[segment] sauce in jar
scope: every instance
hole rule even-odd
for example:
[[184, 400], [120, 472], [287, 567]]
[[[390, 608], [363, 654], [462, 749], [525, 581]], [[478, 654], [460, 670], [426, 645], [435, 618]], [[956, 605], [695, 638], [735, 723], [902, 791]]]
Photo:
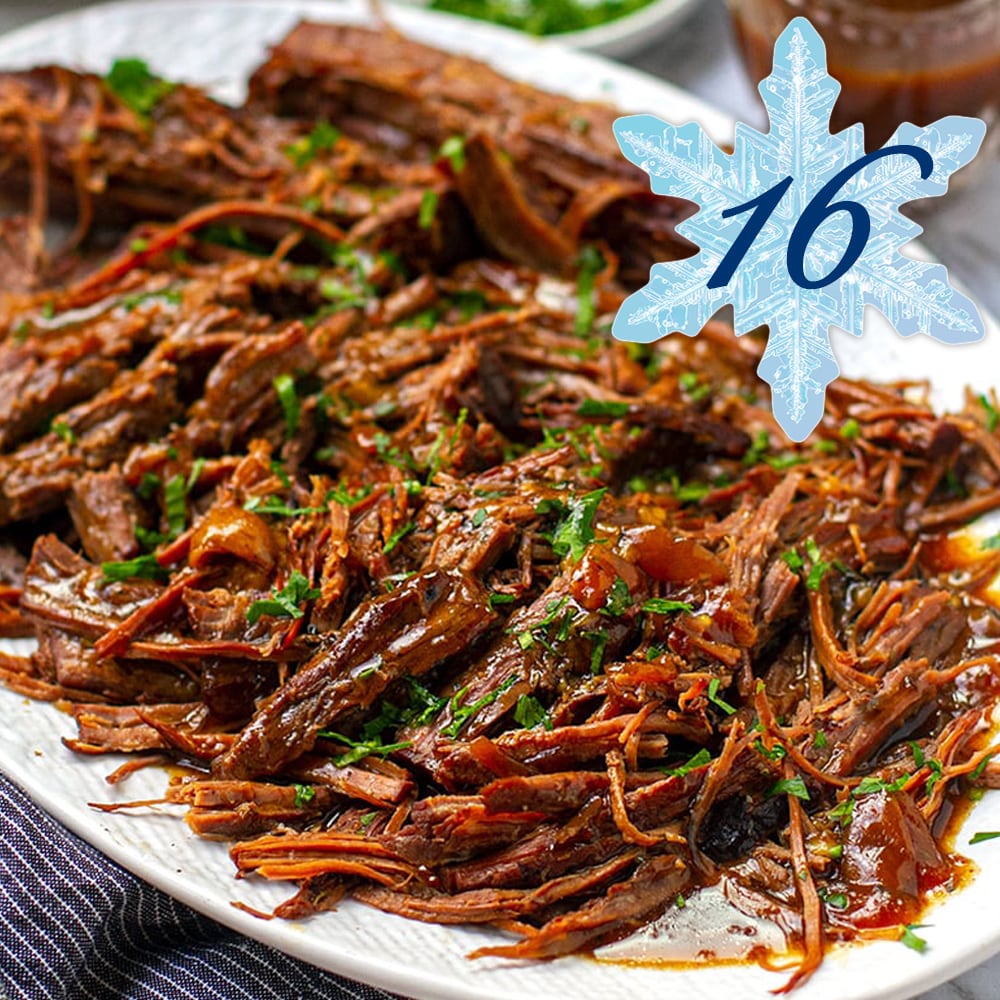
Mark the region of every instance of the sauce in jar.
[[833, 113], [832, 128], [836, 132], [860, 120], [865, 126], [865, 145], [870, 152], [884, 144], [903, 121], [925, 126], [942, 117], [955, 114], [982, 117], [990, 124], [1000, 114], [1000, 0], [730, 0], [736, 31], [751, 74], [756, 81], [770, 74], [774, 41], [792, 18], [806, 15], [826, 42], [829, 72], [843, 85]]

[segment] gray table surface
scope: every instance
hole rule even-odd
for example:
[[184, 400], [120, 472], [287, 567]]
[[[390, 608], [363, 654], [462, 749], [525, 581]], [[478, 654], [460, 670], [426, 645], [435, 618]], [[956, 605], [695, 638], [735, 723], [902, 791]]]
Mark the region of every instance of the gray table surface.
[[[630, 65], [673, 82], [756, 128], [765, 124], [764, 111], [754, 87], [744, 75], [735, 52], [723, 0], [702, 0], [697, 9], [668, 39], [632, 57]], [[976, 302], [1000, 318], [1000, 159], [979, 168], [974, 183], [948, 192], [917, 218], [925, 229], [922, 240], [965, 285]], [[947, 983], [921, 995], [917, 1000], [1000, 1000], [1000, 955]], [[33, 2], [0, 2], [0, 34], [40, 18], [91, 5], [60, 0], [37, 0]]]

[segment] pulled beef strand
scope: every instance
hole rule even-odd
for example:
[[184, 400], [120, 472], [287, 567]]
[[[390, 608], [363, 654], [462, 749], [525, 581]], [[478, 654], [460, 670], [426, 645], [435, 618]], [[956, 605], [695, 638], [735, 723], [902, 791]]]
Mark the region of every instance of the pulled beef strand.
[[[18, 257], [0, 297], [0, 631], [38, 639], [31, 657], [0, 654], [0, 680], [19, 694], [72, 704], [76, 753], [135, 755], [114, 777], [169, 758], [189, 765], [165, 792], [197, 835], [227, 841], [238, 873], [297, 885], [277, 915], [304, 917], [349, 896], [390, 913], [448, 924], [487, 924], [520, 937], [479, 953], [537, 960], [588, 950], [631, 933], [714, 882], [739, 909], [776, 920], [803, 958], [789, 988], [809, 977], [827, 942], [902, 928], [957, 877], [942, 838], [963, 796], [998, 783], [988, 734], [999, 685], [1000, 622], [987, 586], [1000, 569], [1000, 552], [989, 545], [956, 561], [949, 530], [1000, 505], [1000, 446], [996, 398], [969, 399], [962, 413], [939, 417], [906, 386], [838, 380], [813, 439], [794, 445], [778, 432], [756, 373], [764, 343], [712, 322], [698, 337], [627, 346], [610, 338], [610, 318], [655, 262], [691, 251], [672, 231], [689, 207], [650, 196], [644, 179], [615, 152], [610, 127], [615, 110], [554, 97], [393, 33], [301, 24], [253, 75], [247, 105], [231, 109], [188, 85], [166, 86], [152, 110], [137, 110], [102, 77], [51, 67], [0, 75], [0, 178], [20, 214], [4, 222], [3, 259]], [[43, 252], [44, 212], [75, 227], [63, 254]]]

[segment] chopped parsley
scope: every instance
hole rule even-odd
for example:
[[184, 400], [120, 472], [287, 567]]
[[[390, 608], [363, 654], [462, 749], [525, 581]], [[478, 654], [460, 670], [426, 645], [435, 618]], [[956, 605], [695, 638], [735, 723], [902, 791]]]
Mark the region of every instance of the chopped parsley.
[[572, 561], [578, 562], [583, 555], [586, 548], [595, 538], [593, 523], [598, 508], [602, 499], [607, 492], [607, 488], [602, 488], [587, 494], [570, 498], [567, 505], [567, 516], [558, 526], [552, 537], [552, 547], [557, 556], [564, 557], [569, 555]]
[[297, 808], [304, 808], [315, 798], [316, 790], [312, 785], [294, 784], [295, 791], [294, 806]]
[[700, 376], [694, 372], [685, 372], [680, 375], [678, 379], [679, 386], [687, 395], [691, 402], [699, 402], [711, 394], [712, 389], [710, 385], [700, 383]]
[[140, 497], [147, 500], [151, 498], [159, 489], [161, 485], [161, 478], [157, 475], [147, 471], [143, 475], [137, 488], [137, 492]]
[[775, 761], [779, 761], [787, 756], [787, 750], [782, 744], [776, 743], [768, 748], [761, 738], [757, 738], [753, 744], [753, 748], [756, 752], [769, 759]]
[[[557, 3], [550, 0], [431, 0], [430, 8], [470, 17], [521, 30], [532, 35], [543, 36], [587, 29], [622, 17], [648, 5], [652, 0], [596, 0], [592, 2], [577, 0], [561, 0]], [[587, 120], [573, 118], [569, 124], [574, 131], [581, 131], [581, 126], [575, 123]]]
[[818, 590], [824, 577], [831, 567], [830, 563], [821, 559], [821, 553], [814, 539], [810, 537], [806, 539], [804, 544], [807, 554], [812, 562], [806, 581], [806, 588], [813, 591]]
[[454, 173], [459, 174], [464, 170], [466, 163], [465, 140], [464, 136], [454, 135], [444, 141], [439, 150], [439, 157], [448, 160]]
[[973, 845], [999, 838], [1000, 838], [1000, 832], [995, 832], [987, 831], [985, 832], [977, 832], [969, 839], [969, 844]]
[[583, 637], [592, 640], [593, 644], [591, 649], [590, 670], [592, 675], [597, 675], [600, 671], [603, 665], [604, 657], [609, 640], [609, 636], [606, 630], [603, 629], [589, 630], [582, 633]]
[[374, 487], [368, 483], [353, 492], [344, 485], [339, 484], [328, 491], [325, 498], [325, 502], [333, 501], [347, 507], [352, 507], [368, 497], [373, 491]]
[[986, 415], [986, 426], [988, 431], [992, 433], [997, 430], [1000, 420], [1000, 411], [996, 408], [985, 394], [977, 396], [977, 400], [984, 410]]
[[296, 168], [300, 169], [312, 162], [319, 153], [331, 151], [339, 139], [341, 134], [339, 130], [326, 121], [319, 121], [309, 134], [300, 138], [295, 142], [285, 147], [284, 152]]
[[284, 373], [273, 378], [273, 385], [284, 415], [286, 439], [294, 437], [298, 430], [301, 410], [294, 379], [291, 375]]
[[797, 573], [803, 569], [805, 564], [803, 557], [793, 548], [782, 553], [781, 558], [788, 566], [792, 571]]
[[541, 725], [548, 730], [552, 730], [552, 722], [543, 706], [533, 695], [527, 694], [520, 696], [515, 707], [514, 714], [515, 721], [524, 728], [529, 729]]
[[168, 578], [168, 573], [159, 563], [155, 555], [147, 554], [130, 560], [117, 562], [105, 562], [101, 563], [102, 577], [102, 583], [120, 582], [131, 579], [149, 579], [163, 581]]
[[300, 619], [304, 614], [300, 606], [303, 602], [320, 597], [320, 590], [310, 586], [308, 579], [299, 571], [295, 569], [280, 592], [272, 587], [272, 598], [254, 601], [247, 610], [246, 618], [249, 624], [254, 624], [264, 615]]
[[892, 793], [900, 791], [909, 781], [910, 775], [904, 774], [892, 782], [888, 782], [878, 776], [872, 775], [865, 776], [852, 791], [852, 796], [856, 798], [884, 791]]
[[170, 537], [176, 538], [184, 531], [187, 525], [187, 499], [188, 489], [187, 482], [183, 476], [175, 475], [168, 480], [164, 487], [164, 505]]
[[159, 545], [169, 540], [168, 536], [160, 532], [148, 530], [141, 525], [136, 525], [134, 531], [134, 535], [140, 546], [144, 552], [151, 552], [156, 549]]
[[448, 699], [436, 695], [425, 687], [413, 677], [407, 676], [406, 681], [410, 690], [410, 704], [408, 709], [402, 713], [401, 722], [418, 726], [425, 725], [438, 715], [447, 703]]
[[423, 194], [420, 205], [418, 219], [418, 224], [421, 229], [426, 230], [431, 228], [435, 219], [439, 200], [439, 196], [438, 192], [432, 189], [427, 189]]
[[610, 590], [604, 604], [599, 612], [612, 617], [618, 617], [625, 613], [631, 606], [632, 602], [631, 593], [627, 584], [621, 577], [616, 577], [615, 581]]
[[707, 748], [701, 748], [686, 762], [674, 768], [669, 768], [665, 769], [667, 774], [674, 777], [682, 777], [693, 771], [709, 764], [712, 759], [711, 755]]
[[291, 481], [283, 464], [280, 460], [274, 459], [270, 461], [270, 470], [279, 480], [286, 489], [291, 488]]
[[104, 80], [106, 88], [142, 119], [147, 119], [158, 103], [175, 89], [175, 85], [154, 75], [143, 60], [134, 58], [116, 60]]
[[649, 613], [662, 614], [670, 614], [678, 612], [692, 613], [694, 609], [693, 605], [687, 602], [664, 598], [650, 598], [643, 603], [641, 607], [642, 611]]
[[132, 312], [141, 305], [154, 301], [160, 301], [172, 306], [179, 306], [183, 301], [183, 295], [180, 290], [172, 289], [166, 289], [158, 292], [144, 292], [136, 293], [123, 297], [120, 304], [126, 312]]
[[387, 555], [394, 551], [402, 540], [404, 538], [416, 529], [416, 524], [411, 521], [396, 529], [390, 536], [384, 545], [382, 551]]
[[51, 426], [52, 431], [58, 435], [65, 442], [70, 445], [75, 444], [77, 439], [76, 434], [65, 420], [61, 419], [53, 422]]
[[336, 767], [345, 767], [355, 763], [369, 756], [377, 756], [383, 758], [396, 751], [408, 748], [412, 745], [412, 741], [385, 744], [379, 735], [371, 739], [355, 741], [338, 733], [330, 731], [321, 731], [318, 736], [337, 741], [351, 748], [345, 753], [334, 758], [333, 762]]
[[324, 308], [323, 315], [353, 308], [364, 308], [367, 302], [365, 294], [370, 290], [366, 287], [360, 291], [349, 284], [334, 278], [325, 278], [320, 282], [319, 287], [320, 294], [332, 304]]
[[714, 676], [709, 683], [707, 691], [707, 697], [709, 701], [728, 715], [735, 714], [736, 709], [717, 695], [720, 687], [720, 679]]
[[498, 688], [479, 699], [467, 705], [460, 704], [468, 692], [468, 687], [464, 687], [452, 697], [449, 704], [452, 720], [443, 730], [444, 735], [452, 739], [458, 738], [458, 734], [468, 721], [482, 709], [494, 703], [502, 693], [509, 689], [517, 680], [517, 676], [511, 675]]
[[594, 246], [586, 246], [581, 251], [578, 260], [577, 295], [577, 309], [574, 332], [583, 337], [591, 332], [596, 314], [596, 307], [594, 293], [594, 278], [605, 266], [604, 258]]
[[900, 938], [900, 942], [907, 947], [919, 953], [924, 953], [928, 946], [927, 941], [914, 932], [929, 925], [921, 925], [909, 924], [904, 927]]
[[803, 779], [800, 775], [790, 778], [781, 779], [776, 782], [768, 789], [766, 794], [770, 797], [782, 794], [791, 795], [803, 801], [810, 801], [810, 796]]
[[616, 401], [604, 401], [593, 399], [585, 399], [575, 408], [578, 415], [590, 417], [608, 417], [619, 418], [624, 416], [629, 412], [630, 404], [626, 402]]
[[324, 508], [316, 507], [291, 507], [275, 496], [252, 496], [244, 505], [244, 509], [249, 512], [287, 517], [295, 517], [322, 513]]
[[744, 465], [749, 467], [757, 465], [762, 461], [770, 446], [770, 439], [767, 429], [761, 429], [755, 436], [750, 446], [743, 456], [742, 461]]
[[854, 441], [860, 436], [861, 430], [860, 426], [857, 420], [853, 418], [849, 418], [844, 421], [839, 430], [839, 435], [844, 439], [850, 441]]

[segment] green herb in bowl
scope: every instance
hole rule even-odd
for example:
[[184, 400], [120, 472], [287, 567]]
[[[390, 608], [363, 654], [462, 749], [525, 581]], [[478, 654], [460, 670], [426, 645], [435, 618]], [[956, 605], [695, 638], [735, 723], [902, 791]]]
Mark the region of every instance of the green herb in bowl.
[[561, 34], [589, 29], [618, 19], [649, 5], [653, 0], [599, 0], [589, 3], [578, 0], [432, 0], [429, 9], [456, 14], [513, 28], [538, 36]]

